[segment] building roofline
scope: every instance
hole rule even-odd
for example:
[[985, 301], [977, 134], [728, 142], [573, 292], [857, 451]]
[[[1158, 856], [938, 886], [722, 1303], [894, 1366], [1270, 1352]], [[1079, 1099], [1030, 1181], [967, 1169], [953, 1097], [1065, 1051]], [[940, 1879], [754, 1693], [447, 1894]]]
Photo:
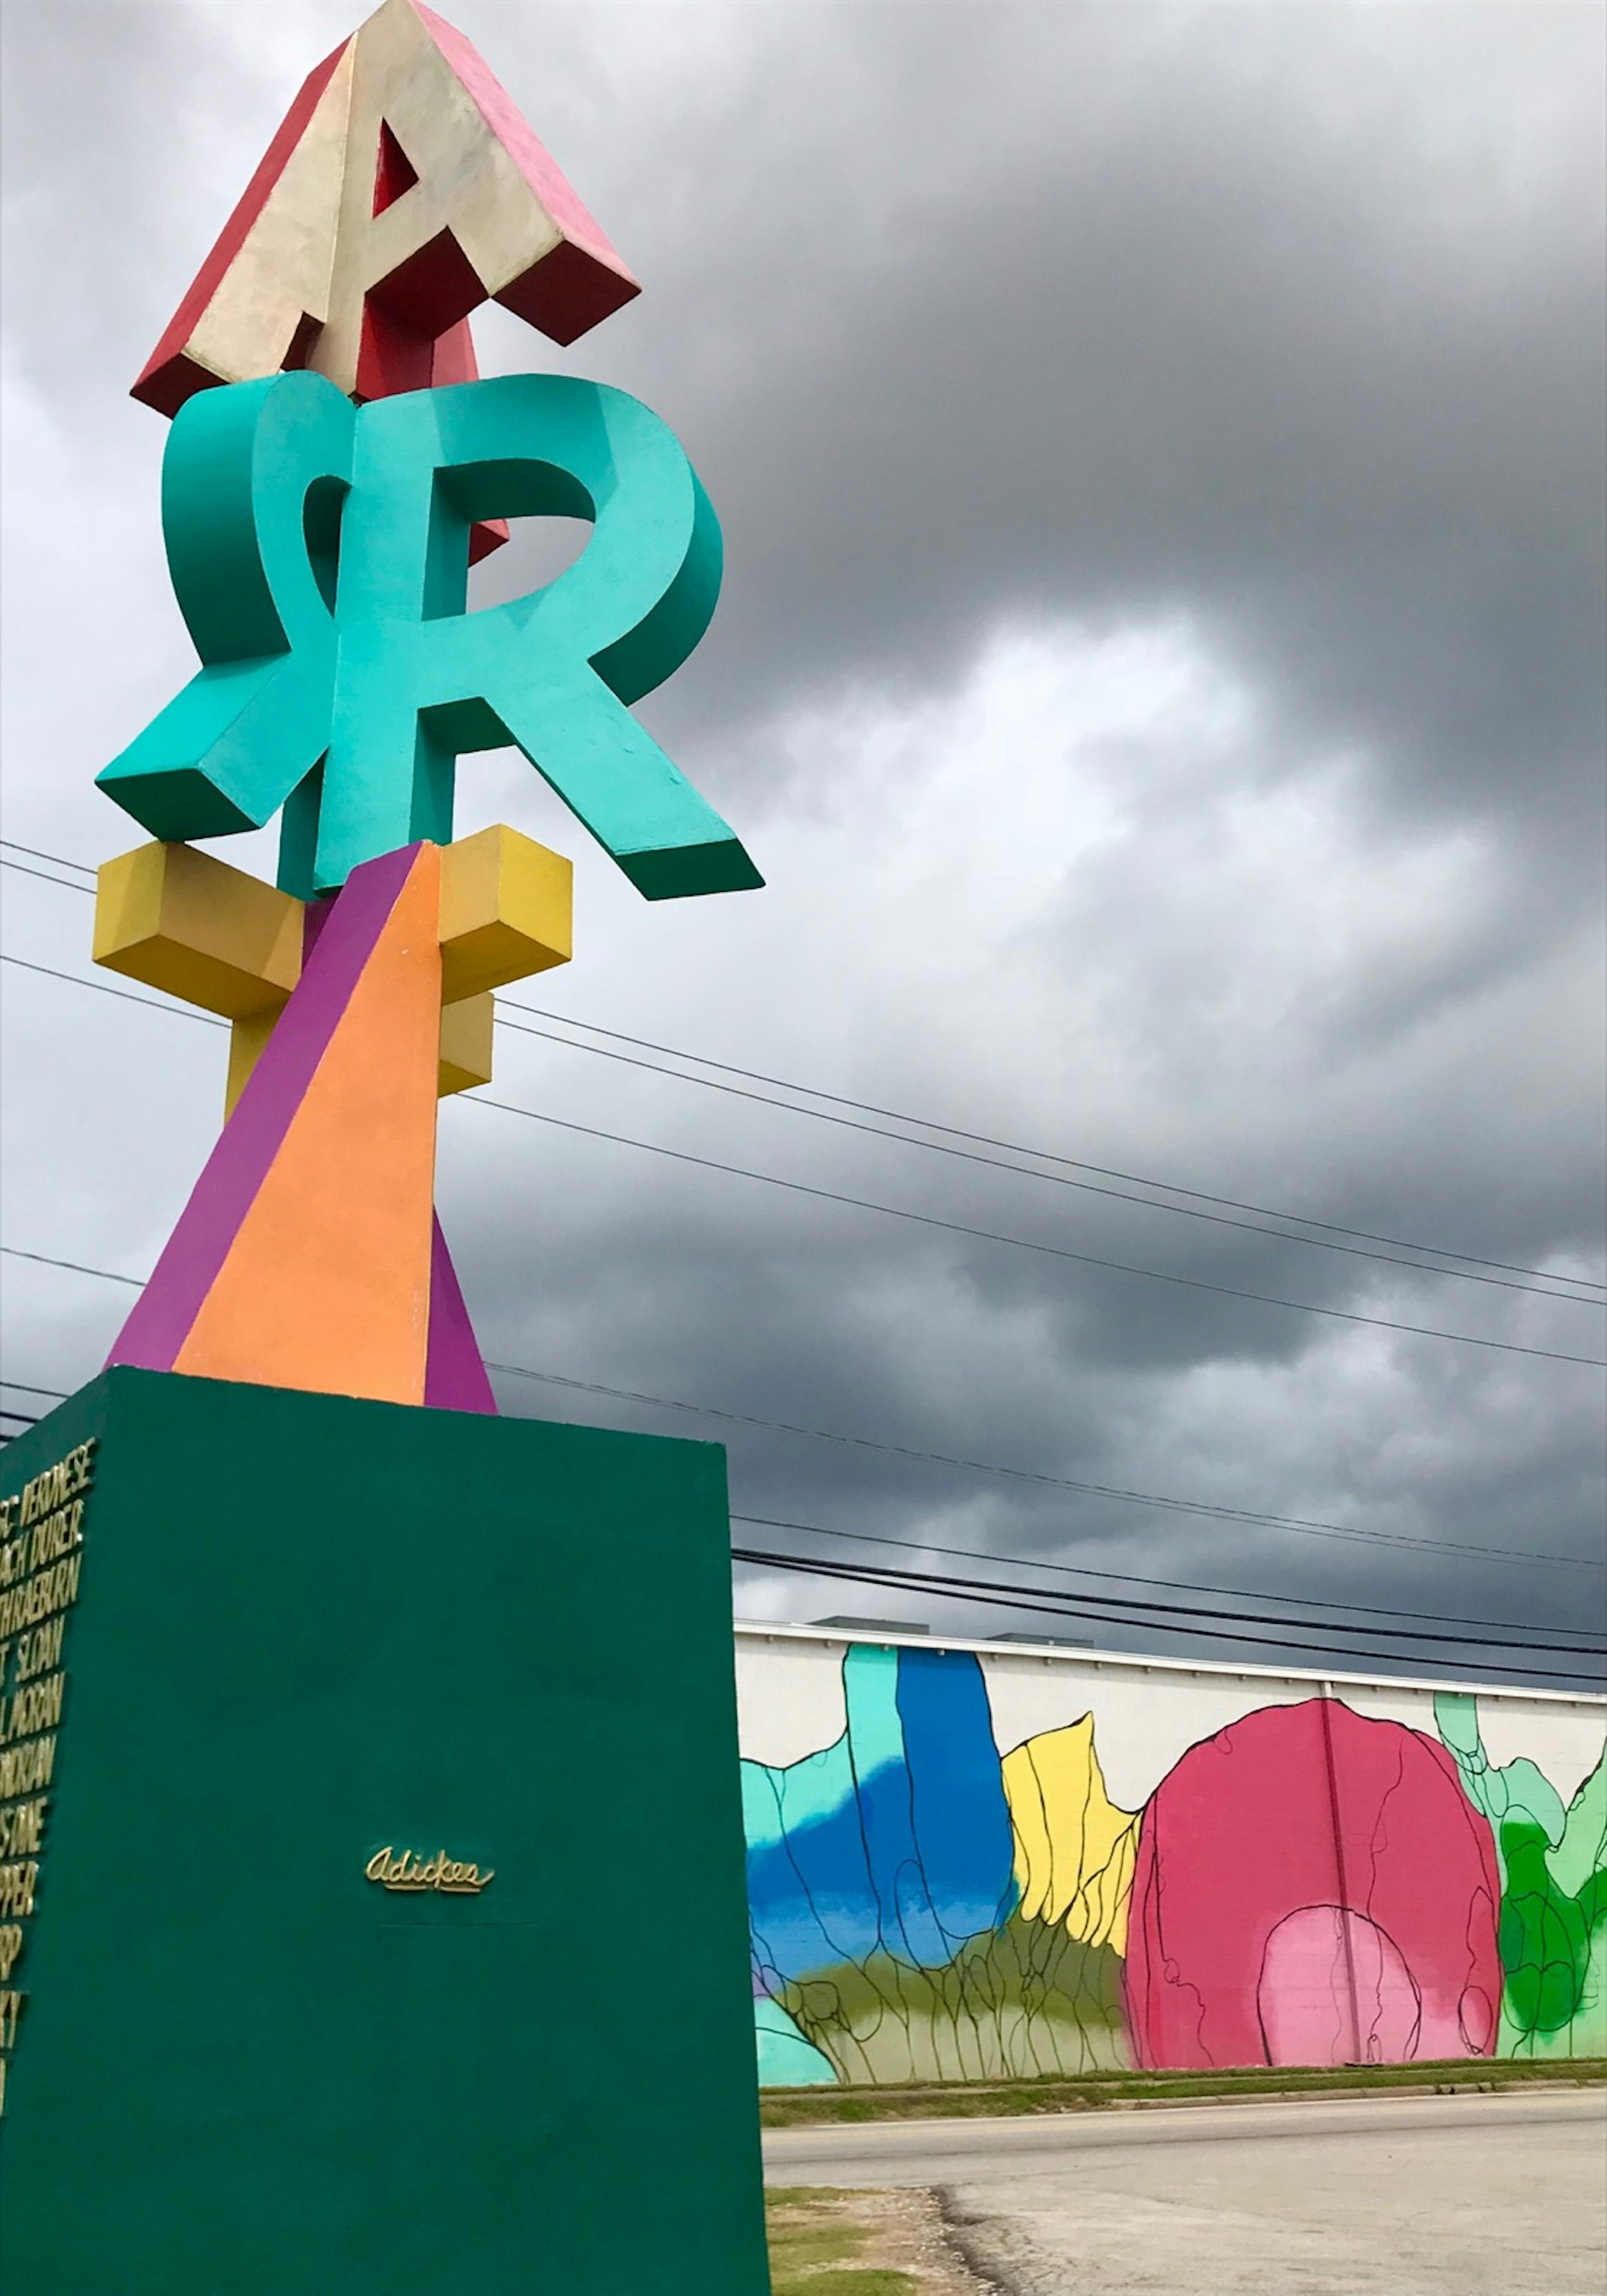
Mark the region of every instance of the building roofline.
[[1338, 1669], [1312, 1669], [1268, 1663], [1149, 1657], [1064, 1644], [990, 1641], [945, 1634], [934, 1628], [924, 1632], [857, 1632], [768, 1621], [738, 1620], [734, 1623], [737, 1636], [844, 1646], [859, 1644], [940, 1652], [955, 1651], [996, 1657], [1040, 1658], [1075, 1665], [1149, 1674], [1157, 1673], [1354, 1685], [1389, 1690], [1454, 1693], [1607, 1710], [1607, 1693], [1545, 1689], [1499, 1682], [1471, 1681], [1462, 1677], [1369, 1675]]

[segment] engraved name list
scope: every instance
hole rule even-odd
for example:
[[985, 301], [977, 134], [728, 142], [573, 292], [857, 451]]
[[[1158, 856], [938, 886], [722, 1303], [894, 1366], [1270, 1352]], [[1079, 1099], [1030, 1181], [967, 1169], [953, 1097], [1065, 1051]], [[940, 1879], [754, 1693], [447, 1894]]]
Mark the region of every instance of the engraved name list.
[[78, 1598], [86, 1495], [91, 1486], [95, 1443], [93, 1438], [70, 1451], [12, 1496], [0, 1497], [0, 2116], [5, 2110], [7, 2076], [27, 2002], [22, 1965], [41, 1890], [59, 1732], [67, 1683], [64, 1658], [69, 1613]]

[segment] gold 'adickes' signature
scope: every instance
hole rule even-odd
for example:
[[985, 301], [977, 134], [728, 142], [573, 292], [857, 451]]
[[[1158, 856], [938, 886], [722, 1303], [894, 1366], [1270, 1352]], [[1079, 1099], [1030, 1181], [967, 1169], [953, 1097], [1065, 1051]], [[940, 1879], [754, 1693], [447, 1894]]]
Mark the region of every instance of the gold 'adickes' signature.
[[419, 1891], [434, 1890], [454, 1894], [477, 1894], [495, 1878], [495, 1868], [482, 1872], [476, 1864], [449, 1860], [443, 1849], [427, 1859], [415, 1851], [397, 1852], [389, 1844], [374, 1854], [365, 1868], [366, 1879], [393, 1891]]

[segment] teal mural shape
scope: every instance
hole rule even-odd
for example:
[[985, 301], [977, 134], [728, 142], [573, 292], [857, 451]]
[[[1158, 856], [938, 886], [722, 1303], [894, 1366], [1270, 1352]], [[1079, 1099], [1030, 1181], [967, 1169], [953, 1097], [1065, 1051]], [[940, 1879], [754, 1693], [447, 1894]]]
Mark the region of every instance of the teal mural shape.
[[[513, 376], [406, 393], [357, 408], [318, 374], [296, 373], [198, 393], [174, 420], [163, 468], [162, 515], [173, 586], [203, 667], [98, 781], [152, 835], [177, 841], [259, 828], [283, 808], [279, 883], [302, 898], [338, 889], [358, 865], [420, 839], [450, 842], [456, 757], [514, 743], [649, 899], [756, 888], [763, 882], [739, 840], [633, 716], [630, 706], [678, 668], [705, 632], [719, 591], [723, 548], [716, 514], [683, 448], [662, 421], [626, 392], [565, 375]], [[590, 520], [594, 530], [580, 557], [550, 584], [498, 606], [467, 611], [469, 529], [489, 517], [559, 516]]]
[[1565, 1807], [1557, 1790], [1530, 1759], [1520, 1758], [1498, 1768], [1490, 1764], [1483, 1744], [1476, 1701], [1471, 1694], [1445, 1693], [1434, 1697], [1436, 1727], [1455, 1760], [1468, 1798], [1488, 1820], [1495, 1839], [1501, 1881], [1499, 1940], [1505, 1987], [1496, 2053], [1500, 2055], [1575, 2056], [1607, 2054], [1607, 1754]]

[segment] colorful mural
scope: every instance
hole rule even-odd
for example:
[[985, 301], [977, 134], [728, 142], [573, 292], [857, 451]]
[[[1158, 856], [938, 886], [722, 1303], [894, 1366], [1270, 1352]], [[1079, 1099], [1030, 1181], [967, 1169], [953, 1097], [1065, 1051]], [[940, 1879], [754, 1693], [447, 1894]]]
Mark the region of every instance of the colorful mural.
[[1529, 2056], [1607, 2054], [1607, 1767], [1599, 1762], [1566, 1808], [1557, 1790], [1528, 1758], [1493, 1768], [1485, 1753], [1474, 1698], [1446, 1693], [1435, 1698], [1435, 1721], [1457, 1765], [1465, 1792], [1493, 1829], [1501, 1889], [1499, 1955], [1505, 1978], [1496, 2054]]
[[[1176, 1677], [1136, 1708], [1129, 1679], [1103, 1722], [1086, 1669], [964, 1652], [863, 1644], [806, 1652], [832, 1669], [847, 1724], [832, 1742], [786, 1761], [743, 1760], [755, 2012], [760, 2083], [911, 2082], [1078, 2073], [1103, 2068], [1380, 2062], [1488, 2055], [1607, 2054], [1607, 1798], [1600, 1701], [1558, 1702], [1542, 1716], [1553, 1759], [1587, 1744], [1595, 1762], [1569, 1802], [1532, 1758], [1490, 1762], [1474, 1697], [1373, 1687], [1316, 1696], [1310, 1682], [1242, 1678], [1242, 1694]], [[1135, 1808], [1109, 1792], [1095, 1734], [1125, 1724], [1160, 1775]], [[1232, 1718], [1156, 1763], [1168, 1723], [1226, 1705]], [[1062, 1696], [1071, 1708], [1065, 1721], [1011, 1741], [1010, 1721]]]

